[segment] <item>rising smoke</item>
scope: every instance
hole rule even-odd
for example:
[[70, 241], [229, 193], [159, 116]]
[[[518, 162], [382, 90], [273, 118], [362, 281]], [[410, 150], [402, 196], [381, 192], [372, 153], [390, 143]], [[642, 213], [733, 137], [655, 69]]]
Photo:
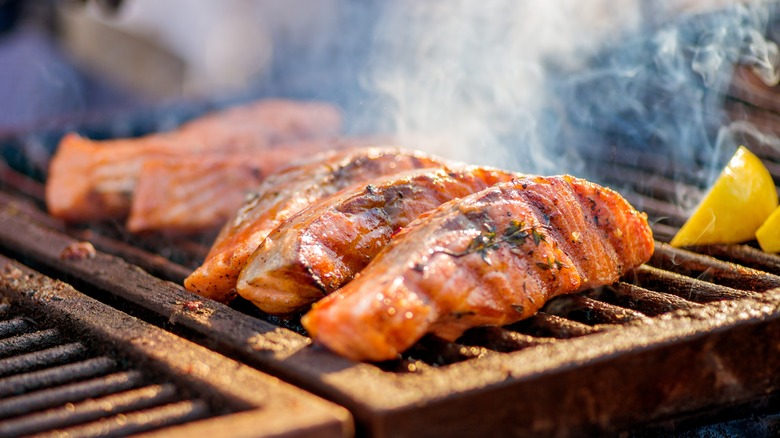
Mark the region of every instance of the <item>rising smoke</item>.
[[590, 177], [585, 152], [611, 145], [652, 150], [693, 167], [712, 166], [722, 158], [719, 130], [730, 123], [722, 106], [736, 63], [753, 64], [768, 84], [777, 83], [777, 46], [762, 37], [774, 10], [769, 2], [740, 3], [705, 1], [692, 2], [594, 1], [557, 0], [544, 2], [503, 0], [430, 2], [404, 1], [388, 2], [379, 16], [364, 84], [374, 94], [381, 112], [369, 115], [382, 121], [384, 129], [398, 135], [403, 143], [465, 161], [511, 168], [518, 171], [546, 174], [568, 172]]
[[[312, 3], [304, 0], [232, 0], [198, 8], [184, 8], [184, 0], [161, 2], [138, 0], [128, 5], [144, 10], [162, 34], [167, 30], [178, 37], [162, 39], [192, 65], [188, 81], [193, 88], [222, 85], [242, 90], [254, 84], [259, 94], [333, 101], [343, 107], [350, 123], [350, 134], [396, 136], [402, 145], [473, 163], [493, 165], [529, 173], [550, 174], [568, 172], [600, 181], [587, 161], [609, 147], [642, 149], [666, 155], [703, 188], [734, 149], [738, 136], [729, 135], [731, 116], [724, 111], [724, 101], [736, 63], [752, 65], [767, 84], [777, 84], [777, 46], [763, 37], [775, 14], [774, 2], [721, 0], [481, 0], [420, 1], [416, 0], [331, 0]], [[130, 7], [121, 22], [143, 27]], [[186, 10], [188, 19], [169, 23], [170, 11]]]

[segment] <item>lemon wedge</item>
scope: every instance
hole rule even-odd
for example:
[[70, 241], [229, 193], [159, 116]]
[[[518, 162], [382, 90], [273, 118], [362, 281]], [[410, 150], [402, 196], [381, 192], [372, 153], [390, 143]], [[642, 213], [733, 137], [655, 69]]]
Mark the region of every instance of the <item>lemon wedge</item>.
[[756, 238], [760, 246], [763, 251], [773, 253], [780, 252], [780, 208], [776, 208], [766, 221], [762, 224], [756, 232]]
[[772, 177], [760, 159], [743, 146], [740, 146], [714, 184], [691, 216], [670, 242], [675, 247], [694, 245], [737, 243], [753, 240], [759, 228], [778, 206], [778, 196]]

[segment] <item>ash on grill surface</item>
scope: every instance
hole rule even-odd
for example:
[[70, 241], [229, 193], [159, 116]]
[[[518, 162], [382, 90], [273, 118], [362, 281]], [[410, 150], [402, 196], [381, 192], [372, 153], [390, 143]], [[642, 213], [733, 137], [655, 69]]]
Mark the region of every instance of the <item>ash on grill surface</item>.
[[80, 436], [123, 436], [144, 432], [154, 432], [169, 436], [181, 436], [210, 429], [217, 436], [251, 435], [256, 436], [342, 436], [351, 434], [351, 422], [346, 412], [312, 396], [130, 317], [82, 295], [63, 283], [54, 282], [0, 255], [0, 296], [5, 300], [0, 309], [0, 437], [52, 433]]

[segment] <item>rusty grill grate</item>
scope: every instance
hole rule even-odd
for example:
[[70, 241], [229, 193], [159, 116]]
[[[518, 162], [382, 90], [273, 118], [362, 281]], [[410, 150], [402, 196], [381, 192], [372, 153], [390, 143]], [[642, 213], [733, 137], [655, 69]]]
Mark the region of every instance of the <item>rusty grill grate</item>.
[[[122, 436], [153, 432], [168, 436], [184, 436], [200, 430], [210, 431], [215, 436], [251, 435], [256, 436], [304, 436], [312, 433], [330, 437], [348, 435], [352, 425], [346, 412], [266, 376], [148, 325], [88, 298], [65, 285], [51, 280], [0, 255], [0, 293], [4, 300], [0, 307], [0, 436]], [[257, 421], [265, 422], [266, 427], [257, 427]]]
[[[614, 285], [552, 300], [536, 316], [509, 326], [472, 329], [454, 343], [426, 337], [398, 360], [375, 364], [352, 363], [311, 344], [297, 322], [271, 318], [241, 300], [230, 307], [199, 298], [177, 285], [206, 254], [208, 237], [186, 239], [134, 237], [112, 222], [86, 228], [69, 227], [44, 214], [41, 184], [7, 166], [0, 169], [0, 251], [117, 308], [347, 407], [355, 418], [359, 433], [381, 436], [496, 433], [509, 434], [559, 433], [582, 434], [623, 431], [651, 424], [678, 428], [713, 422], [713, 409], [726, 420], [729, 407], [750, 406], [776, 413], [780, 373], [780, 257], [764, 253], [750, 245], [719, 245], [683, 250], [665, 245], [686, 218], [678, 203], [680, 194], [704, 190], [694, 181], [679, 181], [680, 173], [660, 157], [616, 150], [594, 158], [606, 183], [619, 189], [634, 205], [650, 214], [657, 241], [653, 259]], [[105, 367], [104, 376], [142, 374], [107, 356], [90, 353], [84, 345], [61, 339], [57, 331], [7, 310], [0, 328], [2, 350], [17, 348], [18, 356], [0, 360], [0, 374], [9, 366], [24, 373], [42, 372], [30, 360], [49, 361], [51, 369], [70, 366]], [[91, 241], [98, 250], [94, 258], [75, 260], [60, 257], [62, 250], [79, 241]], [[759, 149], [776, 179], [780, 182], [780, 156]], [[120, 389], [124, 391], [166, 385], [160, 380]], [[780, 429], [774, 415], [765, 426], [769, 432]], [[204, 415], [213, 415], [206, 403]], [[112, 397], [107, 393], [91, 397]]]
[[[586, 433], [620, 430], [718, 406], [733, 406], [773, 394], [780, 387], [777, 345], [764, 341], [779, 338], [780, 277], [768, 272], [778, 258], [744, 246], [723, 246], [686, 251], [658, 242], [654, 259], [615, 285], [553, 300], [537, 316], [510, 326], [472, 329], [454, 344], [427, 337], [400, 359], [378, 364], [355, 364], [312, 346], [293, 321], [278, 321], [240, 303], [232, 308], [204, 300], [196, 312], [186, 305], [200, 299], [176, 285], [189, 268], [151, 251], [144, 242], [118, 240], [107, 231], [68, 229], [39, 211], [35, 198], [5, 190], [0, 211], [0, 247], [4, 253], [71, 284], [112, 305], [346, 406], [357, 419], [358, 431], [379, 436], [410, 433], [421, 436], [446, 432], [489, 432], [528, 433], [577, 430]], [[59, 257], [63, 249], [87, 237], [100, 249], [93, 259], [75, 260]], [[35, 325], [12, 315], [2, 330], [28, 330]], [[175, 247], [178, 252], [197, 259], [201, 247], [196, 241]], [[26, 342], [45, 342], [55, 332], [31, 331]], [[604, 384], [620, 380], [623, 385]], [[153, 274], [135, 268], [140, 265]]]
[[0, 436], [21, 436], [55, 430], [78, 436], [103, 435], [115, 436], [132, 434], [215, 416], [219, 412], [201, 398], [188, 398], [171, 383], [152, 377], [135, 367], [123, 366], [116, 358], [86, 346], [54, 328], [43, 326], [15, 311], [6, 303], [0, 323]]

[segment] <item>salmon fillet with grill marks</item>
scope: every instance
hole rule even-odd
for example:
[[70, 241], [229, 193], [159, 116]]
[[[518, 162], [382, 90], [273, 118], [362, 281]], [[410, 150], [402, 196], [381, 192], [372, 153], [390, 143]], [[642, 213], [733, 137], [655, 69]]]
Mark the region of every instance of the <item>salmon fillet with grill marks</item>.
[[224, 225], [201, 266], [192, 273], [184, 282], [186, 288], [203, 296], [227, 303], [235, 297], [237, 279], [247, 260], [272, 230], [285, 220], [312, 204], [350, 186], [381, 176], [418, 168], [442, 167], [445, 163], [441, 160], [416, 152], [407, 152], [392, 148], [363, 148], [356, 150], [341, 151], [328, 154], [326, 158], [314, 160], [307, 164], [290, 168], [269, 177], [261, 183], [256, 195], [247, 199], [231, 220]]
[[143, 137], [100, 141], [89, 140], [72, 133], [63, 137], [49, 165], [45, 194], [48, 209], [53, 216], [70, 221], [88, 221], [123, 218], [130, 210], [132, 196], [145, 161], [156, 159], [174, 159], [206, 153], [233, 153], [241, 151], [266, 151], [281, 143], [316, 138], [332, 138], [338, 135], [341, 125], [341, 113], [334, 107], [325, 103], [287, 101], [268, 99], [211, 113], [183, 125], [174, 131], [147, 135]]
[[222, 153], [163, 159], [149, 159], [143, 164], [132, 200], [130, 214], [127, 220], [127, 229], [133, 233], [146, 232], [162, 232], [170, 234], [196, 233], [221, 227], [241, 205], [246, 196], [257, 188], [261, 181], [268, 176], [294, 164], [328, 149], [344, 149], [343, 143], [335, 142], [313, 141], [288, 144], [272, 150], [227, 155]]
[[251, 301], [263, 311], [274, 314], [286, 314], [305, 310], [314, 302], [350, 281], [390, 240], [392, 234], [422, 214], [450, 200], [468, 195], [486, 188], [496, 183], [517, 178], [518, 174], [500, 170], [474, 166], [456, 169], [433, 169], [413, 170], [373, 180], [342, 191], [298, 213], [273, 230], [249, 259], [238, 280], [237, 289], [239, 295]]
[[318, 302], [301, 321], [314, 340], [351, 359], [376, 361], [393, 359], [428, 332], [447, 340], [455, 340], [468, 328], [484, 325], [505, 325], [533, 315], [552, 297], [615, 282], [627, 271], [647, 261], [653, 253], [653, 238], [645, 214], [637, 212], [615, 191], [569, 176], [554, 177], [524, 177], [445, 204], [417, 219], [396, 236], [352, 282]]

